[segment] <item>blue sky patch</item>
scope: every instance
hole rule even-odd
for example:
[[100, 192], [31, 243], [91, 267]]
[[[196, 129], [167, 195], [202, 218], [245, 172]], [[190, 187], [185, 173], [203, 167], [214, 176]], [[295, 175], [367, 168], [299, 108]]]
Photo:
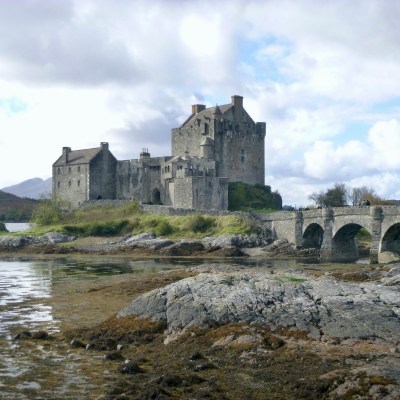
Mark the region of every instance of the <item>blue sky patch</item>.
[[27, 103], [16, 97], [12, 97], [8, 98], [0, 98], [0, 108], [5, 110], [9, 113], [14, 113], [25, 112], [27, 109]]

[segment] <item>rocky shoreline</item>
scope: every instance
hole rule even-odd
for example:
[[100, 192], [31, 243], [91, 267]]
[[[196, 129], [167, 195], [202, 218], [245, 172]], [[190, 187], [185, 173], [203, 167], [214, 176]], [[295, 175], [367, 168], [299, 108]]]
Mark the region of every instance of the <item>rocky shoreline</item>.
[[0, 236], [0, 252], [4, 253], [11, 252], [23, 252], [41, 254], [70, 254], [74, 253], [85, 254], [101, 254], [120, 255], [134, 253], [139, 253], [143, 255], [166, 257], [208, 256], [215, 257], [275, 257], [279, 256], [303, 258], [307, 257], [318, 258], [319, 254], [319, 249], [298, 249], [286, 240], [277, 240], [273, 242], [270, 238], [257, 235], [222, 235], [218, 237], [207, 237], [201, 240], [186, 240], [174, 241], [148, 233], [132, 236], [101, 238], [103, 237], [90, 237], [81, 239], [53, 232], [40, 236]]

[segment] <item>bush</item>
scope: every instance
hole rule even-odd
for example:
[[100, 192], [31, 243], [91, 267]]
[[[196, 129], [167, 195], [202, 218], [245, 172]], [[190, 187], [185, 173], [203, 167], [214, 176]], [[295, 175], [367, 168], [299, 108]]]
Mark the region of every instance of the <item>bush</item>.
[[109, 221], [100, 223], [96, 222], [80, 225], [63, 225], [63, 231], [65, 234], [77, 236], [104, 236], [121, 234], [129, 232], [132, 229], [128, 220], [122, 220], [118, 221]]
[[189, 218], [186, 224], [185, 228], [195, 233], [202, 232], [204, 232], [214, 227], [216, 224], [215, 218], [209, 216], [205, 216], [200, 214], [195, 214]]
[[166, 219], [161, 219], [163, 220], [159, 221], [157, 226], [155, 227], [154, 232], [157, 236], [163, 236], [171, 234], [174, 230], [172, 226]]
[[62, 217], [63, 213], [62, 201], [55, 201], [47, 199], [41, 199], [38, 204], [34, 209], [32, 213], [31, 222], [32, 222], [38, 225], [48, 225], [56, 223], [60, 221]]
[[254, 185], [250, 185], [240, 182], [230, 182], [228, 188], [228, 199], [229, 203], [228, 206], [229, 210], [242, 210], [247, 211], [248, 208], [261, 209], [269, 209], [280, 210], [282, 207], [282, 199], [278, 192], [272, 192], [270, 186], [262, 185], [258, 184]]

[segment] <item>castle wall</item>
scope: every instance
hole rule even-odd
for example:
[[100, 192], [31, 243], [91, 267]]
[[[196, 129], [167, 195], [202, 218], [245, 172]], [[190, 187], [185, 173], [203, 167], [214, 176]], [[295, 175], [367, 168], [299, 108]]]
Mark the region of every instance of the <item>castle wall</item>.
[[57, 167], [53, 166], [53, 199], [60, 199], [66, 202], [69, 208], [76, 208], [89, 199], [89, 164], [79, 164], [77, 165], [62, 165]]
[[164, 165], [164, 158], [144, 158], [140, 159], [117, 161], [116, 197], [119, 199], [135, 199], [144, 203], [167, 204], [164, 182], [162, 178], [162, 169]]
[[192, 176], [194, 177], [175, 178], [170, 184], [170, 194], [173, 202], [173, 206], [177, 208], [184, 208], [205, 209], [216, 210], [220, 209], [225, 210], [228, 208], [228, 180], [216, 177], [206, 177]]
[[115, 184], [117, 169], [116, 171], [117, 162], [114, 156], [109, 152], [108, 145], [90, 162], [89, 179], [89, 200], [95, 200], [100, 198], [105, 199], [114, 199], [116, 196], [116, 188]]
[[215, 142], [215, 147], [216, 159], [218, 163], [218, 175], [228, 177], [230, 182], [236, 182], [240, 181], [249, 184], [265, 184], [265, 173], [264, 168], [265, 162], [264, 158], [265, 136], [265, 123], [255, 123], [247, 114], [243, 109], [242, 120], [237, 120], [232, 109], [226, 113], [224, 121], [219, 123], [220, 127]]
[[233, 106], [227, 108], [225, 112], [217, 114], [204, 110], [195, 115], [181, 127], [172, 130], [172, 152], [173, 156], [182, 155], [187, 151], [189, 156], [201, 157], [201, 142], [207, 135], [214, 140], [214, 151], [213, 157], [216, 162], [216, 174], [221, 177], [227, 177], [230, 182], [242, 181], [251, 184], [265, 184], [265, 144], [266, 124], [262, 122], [255, 123], [244, 109], [240, 96], [233, 96]]

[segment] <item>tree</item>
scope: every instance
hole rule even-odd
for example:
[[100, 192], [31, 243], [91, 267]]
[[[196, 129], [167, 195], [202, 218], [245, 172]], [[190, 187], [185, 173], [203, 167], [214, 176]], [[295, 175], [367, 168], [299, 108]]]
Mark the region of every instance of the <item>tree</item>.
[[309, 199], [315, 202], [317, 206], [326, 207], [343, 207], [347, 205], [348, 190], [345, 184], [341, 183], [335, 183], [332, 188], [328, 188], [326, 192], [322, 191], [312, 193], [309, 197]]
[[59, 222], [63, 215], [63, 211], [65, 207], [64, 201], [60, 200], [53, 200], [46, 198], [41, 198], [32, 213], [31, 222], [35, 223], [39, 225], [48, 225]]

